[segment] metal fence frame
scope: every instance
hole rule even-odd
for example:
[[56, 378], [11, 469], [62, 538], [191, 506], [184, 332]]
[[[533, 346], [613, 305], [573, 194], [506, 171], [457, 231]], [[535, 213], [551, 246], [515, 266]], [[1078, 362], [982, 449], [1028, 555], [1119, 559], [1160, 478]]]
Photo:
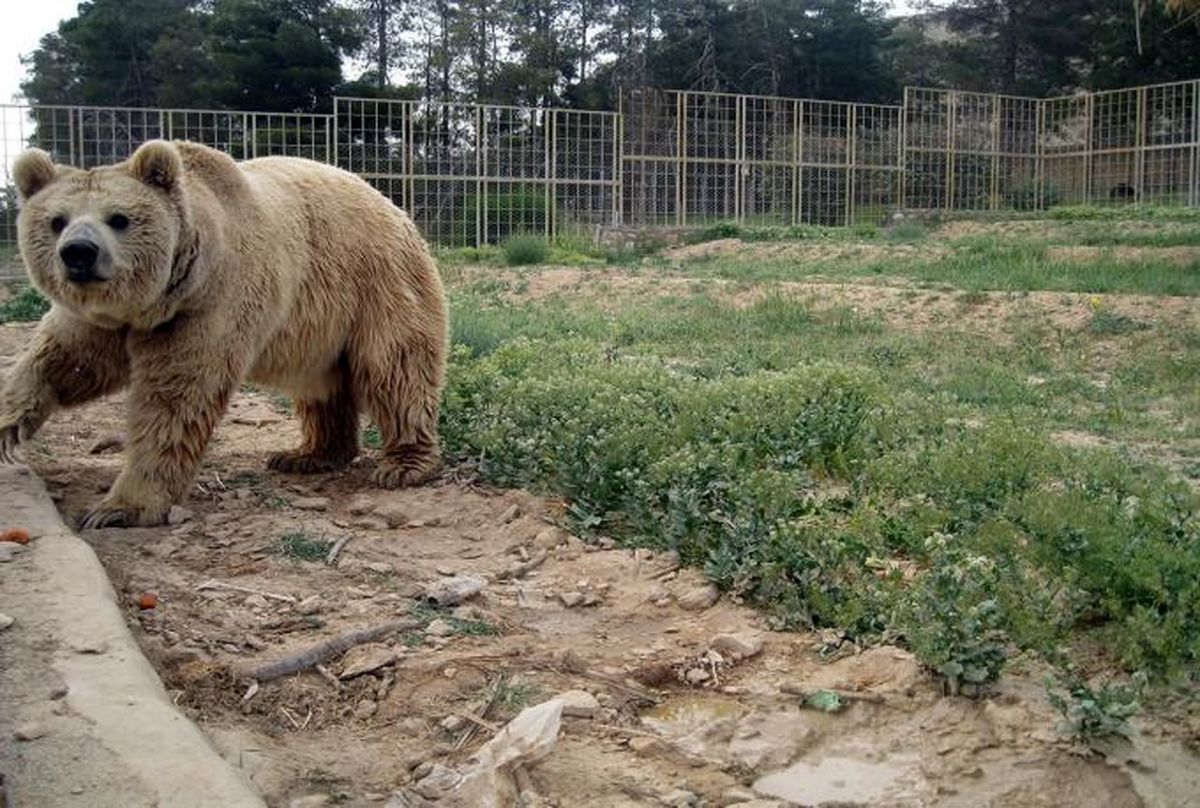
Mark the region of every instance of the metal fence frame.
[[1200, 206], [1200, 79], [1051, 98], [1036, 98], [917, 87], [906, 87], [900, 106], [647, 88], [622, 91], [616, 112], [444, 102], [335, 98], [332, 114], [114, 107], [0, 105], [0, 281], [24, 276], [16, 253], [15, 200], [8, 171], [17, 152], [32, 144], [47, 149], [61, 162], [86, 168], [123, 159], [149, 138], [189, 139], [225, 150], [237, 159], [284, 154], [319, 160], [357, 172], [410, 214], [432, 242], [477, 247], [523, 231], [553, 238], [602, 226], [685, 226], [728, 220], [746, 223], [842, 225], [880, 221], [894, 210], [970, 211], [1043, 208], [1064, 203], [1149, 202]]

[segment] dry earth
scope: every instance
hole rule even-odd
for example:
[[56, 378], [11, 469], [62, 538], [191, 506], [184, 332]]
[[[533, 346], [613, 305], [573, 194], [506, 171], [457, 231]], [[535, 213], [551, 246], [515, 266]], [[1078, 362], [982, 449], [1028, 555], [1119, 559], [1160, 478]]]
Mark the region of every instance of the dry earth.
[[[1179, 806], [1200, 792], [1193, 728], [1147, 716], [1133, 745], [1105, 756], [1086, 754], [1059, 735], [1037, 671], [1017, 665], [987, 699], [946, 698], [906, 651], [891, 647], [860, 650], [830, 634], [769, 632], [757, 613], [711, 591], [697, 572], [678, 568], [671, 556], [583, 542], [556, 526], [560, 505], [523, 492], [491, 490], [451, 472], [432, 486], [388, 493], [368, 487], [369, 455], [343, 474], [297, 477], [264, 472], [266, 455], [297, 440], [296, 426], [264, 393], [241, 393], [221, 428], [178, 525], [84, 533], [128, 603], [127, 620], [176, 700], [274, 806], [410, 804], [392, 793], [410, 785], [431, 794], [440, 765], [459, 765], [522, 707], [574, 689], [587, 692], [547, 758], [528, 769], [525, 804], [552, 806], [870, 805], [875, 806]], [[107, 488], [120, 467], [119, 445], [92, 453], [121, 435], [121, 399], [112, 399], [55, 417], [25, 453], [69, 519]], [[418, 606], [430, 585], [455, 575], [484, 576], [486, 587], [430, 624], [331, 659], [325, 669], [262, 682], [251, 698], [241, 671], [345, 632], [402, 618]], [[328, 541], [347, 539], [335, 563], [292, 561], [279, 552], [281, 537], [299, 534]], [[0, 327], [0, 374], [28, 337], [30, 326]], [[844, 708], [828, 713], [805, 706], [799, 692], [840, 692]], [[158, 593], [156, 608], [140, 610], [134, 601], [145, 592]]]

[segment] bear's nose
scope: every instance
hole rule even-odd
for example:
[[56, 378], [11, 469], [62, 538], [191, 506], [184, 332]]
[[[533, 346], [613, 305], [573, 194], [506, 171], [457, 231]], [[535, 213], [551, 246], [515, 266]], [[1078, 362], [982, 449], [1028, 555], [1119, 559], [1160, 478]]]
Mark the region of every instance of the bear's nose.
[[59, 251], [60, 256], [67, 269], [68, 278], [71, 282], [84, 283], [97, 279], [95, 270], [99, 252], [99, 246], [93, 241], [86, 239], [73, 239], [63, 245]]

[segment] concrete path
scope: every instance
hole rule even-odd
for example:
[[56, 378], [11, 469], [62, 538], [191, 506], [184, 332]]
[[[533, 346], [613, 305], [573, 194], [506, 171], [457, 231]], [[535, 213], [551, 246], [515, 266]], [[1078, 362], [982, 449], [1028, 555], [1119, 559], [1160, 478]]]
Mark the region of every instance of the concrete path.
[[202, 732], [174, 707], [154, 670], [141, 653], [124, 620], [113, 588], [91, 548], [65, 526], [39, 478], [24, 465], [0, 466], [0, 529], [23, 526], [36, 538], [27, 546], [0, 547], [0, 778], [0, 808], [25, 808], [29, 806], [180, 806], [263, 806], [263, 802], [239, 773], [219, 756]]

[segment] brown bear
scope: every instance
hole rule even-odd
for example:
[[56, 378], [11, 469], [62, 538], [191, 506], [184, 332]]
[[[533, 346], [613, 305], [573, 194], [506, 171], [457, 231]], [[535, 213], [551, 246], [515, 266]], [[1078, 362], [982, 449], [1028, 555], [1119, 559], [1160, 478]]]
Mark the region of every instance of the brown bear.
[[358, 455], [359, 408], [364, 408], [380, 430], [383, 453], [372, 480], [383, 487], [418, 484], [432, 477], [439, 465], [437, 422], [447, 349], [447, 316], [443, 287], [429, 249], [408, 216], [363, 180], [338, 168], [299, 158], [271, 157], [237, 162], [222, 152], [187, 142], [149, 141], [123, 163], [86, 170], [54, 164], [44, 151], [29, 149], [16, 160], [13, 174], [19, 197], [18, 241], [31, 281], [53, 304], [0, 394], [0, 460], [11, 463], [13, 447], [30, 437], [56, 408], [74, 406], [129, 386], [125, 465], [106, 497], [80, 519], [82, 528], [159, 524], [192, 484], [208, 442], [240, 383], [250, 382], [282, 390], [294, 398], [304, 437], [300, 448], [271, 456], [269, 467], [284, 472], [319, 472], [343, 467]]

